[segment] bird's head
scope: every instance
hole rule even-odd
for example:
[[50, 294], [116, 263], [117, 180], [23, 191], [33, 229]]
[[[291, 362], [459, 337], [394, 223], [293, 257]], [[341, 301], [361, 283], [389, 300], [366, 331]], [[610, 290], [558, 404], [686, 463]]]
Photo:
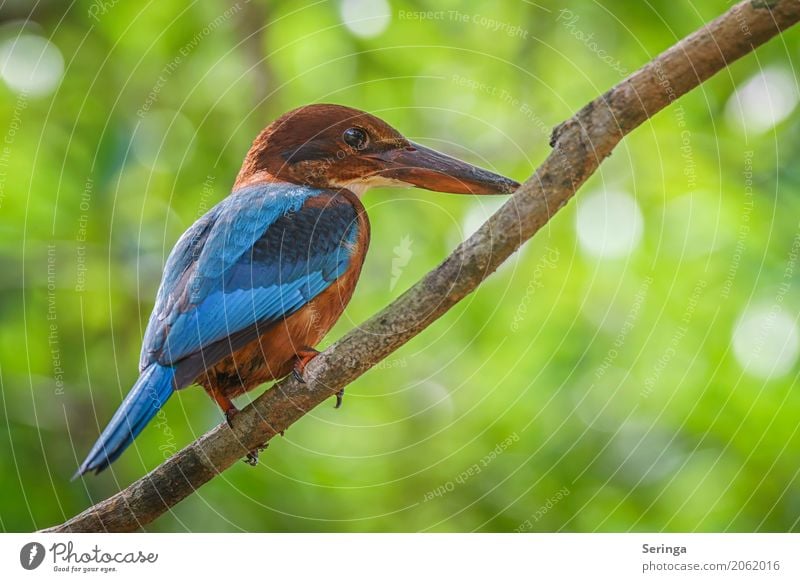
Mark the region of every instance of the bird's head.
[[236, 183], [242, 186], [252, 180], [268, 179], [323, 188], [346, 188], [359, 195], [372, 186], [414, 186], [440, 192], [483, 194], [503, 194], [512, 192], [520, 185], [514, 181], [412, 142], [379, 118], [362, 111], [338, 105], [316, 104], [298, 108], [283, 115], [262, 131], [249, 151]]

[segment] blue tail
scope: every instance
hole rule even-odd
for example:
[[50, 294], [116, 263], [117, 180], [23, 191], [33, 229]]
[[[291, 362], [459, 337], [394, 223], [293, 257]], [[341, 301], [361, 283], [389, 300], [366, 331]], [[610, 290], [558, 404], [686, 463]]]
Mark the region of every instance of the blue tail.
[[154, 363], [144, 370], [120, 406], [84, 461], [73, 476], [74, 480], [87, 472], [99, 473], [119, 457], [174, 392], [175, 369]]

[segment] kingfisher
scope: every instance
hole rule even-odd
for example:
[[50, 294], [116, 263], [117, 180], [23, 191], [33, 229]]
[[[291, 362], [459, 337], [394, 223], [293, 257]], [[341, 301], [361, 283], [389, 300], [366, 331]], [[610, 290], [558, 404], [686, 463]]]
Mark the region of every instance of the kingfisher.
[[[302, 382], [306, 364], [319, 353], [314, 349], [339, 318], [353, 295], [370, 241], [370, 224], [360, 197], [370, 187], [418, 187], [434, 191], [467, 194], [508, 194], [520, 186], [517, 182], [408, 140], [386, 122], [364, 111], [334, 104], [312, 104], [289, 111], [267, 126], [254, 141], [243, 162], [230, 194], [189, 227], [176, 243], [167, 260], [151, 316], [144, 335], [139, 365], [139, 376], [73, 478], [102, 471], [122, 454], [175, 391], [196, 384], [202, 386], [223, 412], [230, 425], [238, 410], [231, 400], [263, 383], [293, 374]], [[342, 392], [337, 393], [336, 407], [341, 406]]]

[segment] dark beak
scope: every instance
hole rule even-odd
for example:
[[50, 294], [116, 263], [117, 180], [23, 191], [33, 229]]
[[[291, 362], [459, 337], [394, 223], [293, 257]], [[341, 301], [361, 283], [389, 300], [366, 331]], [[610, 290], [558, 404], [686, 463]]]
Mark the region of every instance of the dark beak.
[[519, 187], [519, 183], [503, 176], [472, 165], [418, 144], [410, 143], [409, 147], [393, 149], [371, 157], [381, 161], [384, 168], [378, 172], [382, 176], [401, 181], [428, 190], [451, 193], [474, 194], [510, 194]]

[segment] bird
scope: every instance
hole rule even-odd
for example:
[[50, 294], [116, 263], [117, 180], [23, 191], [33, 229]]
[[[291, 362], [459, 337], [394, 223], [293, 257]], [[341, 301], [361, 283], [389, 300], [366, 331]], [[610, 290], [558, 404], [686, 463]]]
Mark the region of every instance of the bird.
[[[310, 104], [284, 113], [260, 132], [247, 153], [230, 193], [183, 232], [167, 259], [153, 309], [143, 337], [138, 378], [72, 479], [88, 473], [100, 473], [119, 457], [176, 391], [194, 384], [204, 387], [231, 425], [238, 411], [232, 399], [262, 384], [293, 374], [302, 382], [306, 366], [319, 352], [314, 348], [335, 324], [353, 295], [370, 241], [370, 224], [360, 196], [370, 187], [415, 187], [447, 193], [486, 195], [511, 193], [520, 185], [515, 181], [411, 141], [386, 122], [362, 110], [335, 104]], [[342, 392], [337, 394], [336, 406], [341, 406]]]

